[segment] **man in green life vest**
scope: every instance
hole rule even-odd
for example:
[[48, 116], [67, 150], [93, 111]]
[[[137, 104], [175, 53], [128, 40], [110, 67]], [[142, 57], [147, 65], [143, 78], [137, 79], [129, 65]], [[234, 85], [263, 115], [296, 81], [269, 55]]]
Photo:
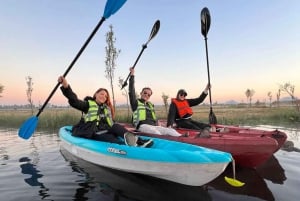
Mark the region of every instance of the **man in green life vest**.
[[140, 93], [140, 98], [137, 98], [136, 95], [134, 83], [134, 68], [130, 68], [129, 89], [129, 97], [131, 108], [133, 112], [132, 121], [133, 124], [137, 130], [142, 132], [154, 134], [165, 135], [178, 136], [176, 137], [182, 136], [182, 135], [172, 128], [162, 127], [164, 126], [158, 126], [154, 106], [149, 100], [152, 94], [152, 90], [148, 87], [144, 87]]

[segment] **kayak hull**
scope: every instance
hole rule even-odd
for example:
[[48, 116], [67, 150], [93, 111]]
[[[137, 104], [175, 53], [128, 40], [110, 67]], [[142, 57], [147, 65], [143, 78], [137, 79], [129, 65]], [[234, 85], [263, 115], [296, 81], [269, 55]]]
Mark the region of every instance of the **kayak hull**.
[[[234, 159], [237, 166], [252, 168], [254, 168], [262, 164], [270, 158], [279, 148], [278, 141], [274, 138], [269, 136], [271, 136], [277, 132], [257, 131], [253, 131], [251, 130], [248, 134], [245, 129], [239, 133], [237, 129], [224, 133], [218, 132], [210, 132], [211, 137], [207, 138], [202, 138], [196, 137], [199, 132], [198, 130], [185, 129], [176, 129], [179, 133], [184, 134], [188, 134], [188, 137], [177, 137], [166, 135], [161, 135], [145, 133], [137, 132], [140, 135], [151, 137], [155, 137], [169, 140], [182, 142], [205, 147], [231, 153]], [[123, 124], [126, 128], [133, 131], [135, 129], [129, 124]], [[286, 137], [283, 135], [283, 139]]]
[[75, 156], [82, 159], [95, 164], [127, 172], [143, 174], [191, 186], [200, 186], [211, 181], [220, 175], [231, 161], [231, 155], [227, 153], [179, 142], [174, 142], [157, 138], [153, 138], [154, 144], [151, 148], [133, 147], [128, 146], [75, 137], [71, 136], [70, 127], [63, 127], [59, 130], [59, 134], [61, 141], [61, 146], [66, 150]]

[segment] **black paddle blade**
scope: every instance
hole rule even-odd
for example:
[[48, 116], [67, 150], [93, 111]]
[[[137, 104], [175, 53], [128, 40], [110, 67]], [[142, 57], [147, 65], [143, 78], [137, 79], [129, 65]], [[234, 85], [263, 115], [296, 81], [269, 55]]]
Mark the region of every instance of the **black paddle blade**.
[[155, 37], [158, 32], [160, 28], [160, 20], [157, 20], [153, 26], [148, 40], [147, 43], [153, 38]]
[[212, 108], [210, 109], [209, 118], [209, 123], [212, 124], [217, 124], [217, 119], [215, 115], [212, 110]]
[[201, 31], [202, 35], [206, 38], [210, 27], [211, 21], [210, 13], [207, 7], [204, 7], [201, 12]]
[[[150, 40], [156, 36], [160, 28], [160, 22], [158, 19], [153, 26], [148, 40], [145, 44], [142, 45], [142, 49], [139, 54], [133, 66], [131, 67], [134, 68], [135, 68], [136, 65], [145, 49], [147, 48], [147, 44], [151, 41]], [[130, 76], [130, 73], [129, 73], [121, 88], [121, 90], [128, 85], [127, 82]]]

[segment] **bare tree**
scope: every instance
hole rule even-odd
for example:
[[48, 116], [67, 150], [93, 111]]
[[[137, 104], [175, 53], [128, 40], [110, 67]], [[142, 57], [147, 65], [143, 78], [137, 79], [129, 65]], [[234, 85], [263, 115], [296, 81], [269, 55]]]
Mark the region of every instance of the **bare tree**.
[[269, 105], [271, 108], [272, 104], [272, 94], [273, 93], [269, 92], [267, 94], [269, 98]]
[[249, 105], [251, 108], [252, 98], [255, 93], [255, 91], [253, 89], [249, 90], [251, 89], [247, 89], [245, 93], [245, 94], [247, 98], [248, 103], [249, 101]]
[[32, 96], [33, 86], [32, 88], [33, 84], [32, 77], [29, 76], [25, 77], [25, 78], [27, 86], [26, 95], [27, 93], [27, 99], [29, 103], [31, 110], [32, 116], [34, 112], [33, 109], [33, 103]]
[[294, 96], [295, 88], [296, 87], [288, 82], [284, 84], [279, 86], [280, 90], [287, 93], [291, 98], [292, 99], [292, 103], [296, 105], [297, 112], [298, 111], [300, 112], [299, 100]]
[[123, 90], [122, 87], [124, 80], [123, 78], [119, 77], [119, 85], [118, 85], [122, 91], [122, 95], [125, 96], [126, 100], [127, 112], [127, 121], [131, 120], [130, 119], [130, 112], [129, 97], [128, 92], [124, 86]]
[[3, 93], [4, 89], [4, 87], [1, 83], [0, 86], [0, 98], [1, 96], [2, 98], [1, 93]]
[[168, 113], [168, 109], [169, 105], [168, 104], [168, 100], [169, 96], [163, 93], [162, 96], [163, 101], [166, 113], [167, 114]]
[[279, 89], [276, 95], [277, 101], [277, 107], [279, 107], [280, 102], [281, 90]]
[[106, 58], [105, 63], [106, 67], [105, 72], [105, 77], [109, 80], [111, 88], [113, 102], [114, 108], [115, 109], [116, 102], [115, 99], [113, 82], [114, 80], [114, 71], [116, 67], [116, 60], [119, 55], [121, 51], [122, 50], [117, 50], [114, 45], [116, 41], [116, 37], [114, 36], [113, 27], [112, 25], [109, 26], [110, 30], [106, 33], [106, 40], [107, 46], [105, 47], [106, 53]]

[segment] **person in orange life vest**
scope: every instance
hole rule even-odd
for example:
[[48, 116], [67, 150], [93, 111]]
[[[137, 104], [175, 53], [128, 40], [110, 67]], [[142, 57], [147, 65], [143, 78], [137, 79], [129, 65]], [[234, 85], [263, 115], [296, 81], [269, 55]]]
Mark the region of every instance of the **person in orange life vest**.
[[177, 127], [182, 128], [194, 129], [201, 130], [205, 130], [209, 131], [211, 127], [209, 124], [203, 123], [192, 119], [193, 112], [192, 107], [198, 105], [204, 101], [207, 96], [209, 88], [211, 87], [208, 83], [204, 90], [200, 95], [199, 97], [191, 99], [186, 99], [187, 93], [184, 89], [182, 89], [178, 90], [176, 98], [172, 98], [171, 101], [169, 108], [167, 123], [167, 127], [172, 127], [176, 123]]
[[141, 132], [156, 134], [161, 135], [169, 135], [178, 137], [182, 135], [172, 128], [163, 127], [158, 125], [154, 108], [154, 105], [149, 101], [150, 97], [152, 94], [152, 90], [148, 87], [144, 87], [140, 93], [140, 98], [137, 98], [136, 95], [134, 83], [134, 68], [130, 67], [129, 89], [129, 98], [131, 107], [133, 114], [132, 122], [136, 129]]

